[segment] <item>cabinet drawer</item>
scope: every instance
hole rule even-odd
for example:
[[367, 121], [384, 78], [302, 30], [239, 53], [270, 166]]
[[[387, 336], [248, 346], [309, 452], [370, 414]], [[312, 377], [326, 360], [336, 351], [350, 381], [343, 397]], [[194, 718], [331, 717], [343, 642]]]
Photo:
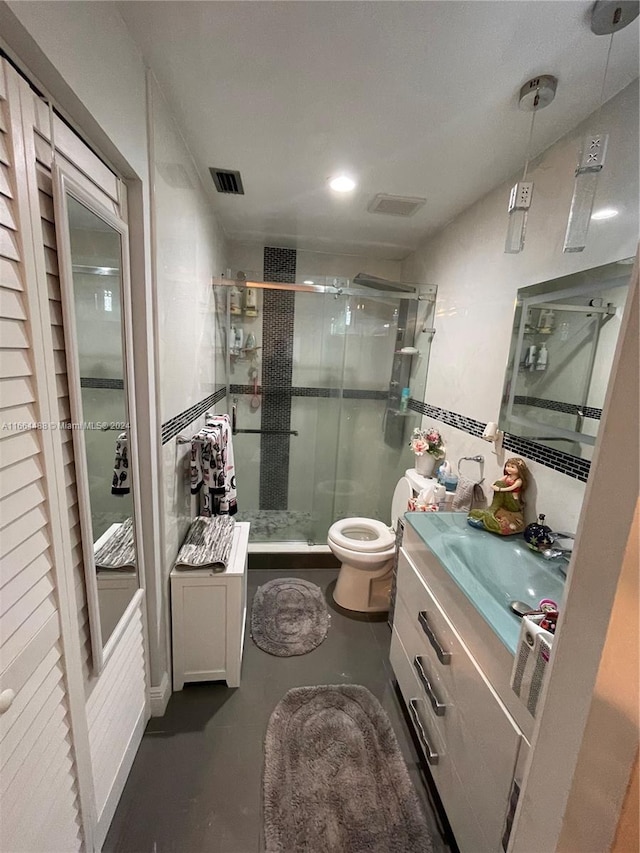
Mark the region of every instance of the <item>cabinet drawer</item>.
[[[448, 817], [461, 853], [497, 853], [499, 847], [488, 842], [473, 812], [466, 793], [467, 787], [459, 777], [454, 764], [447, 753], [446, 747], [438, 730], [411, 663], [396, 628], [393, 628], [390, 655], [391, 664], [418, 738], [422, 745], [422, 750]], [[429, 748], [438, 756], [429, 758]], [[425, 735], [430, 747], [425, 747], [423, 740]]]
[[498, 850], [521, 738], [520, 733], [475, 662], [458, 640], [452, 648], [452, 658], [448, 667], [441, 664], [415, 618], [410, 617], [403, 596], [398, 596], [395, 626], [421, 689], [420, 695], [426, 700], [432, 715], [432, 724], [458, 774], [464, 780], [469, 801], [484, 834]]

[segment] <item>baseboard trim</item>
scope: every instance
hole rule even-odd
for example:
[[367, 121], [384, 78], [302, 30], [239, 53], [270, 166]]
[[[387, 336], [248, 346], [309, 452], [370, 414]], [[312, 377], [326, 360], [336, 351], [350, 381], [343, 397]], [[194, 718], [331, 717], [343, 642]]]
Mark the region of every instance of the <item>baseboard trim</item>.
[[162, 677], [160, 685], [150, 687], [150, 711], [152, 717], [163, 717], [172, 692], [171, 687], [171, 682], [169, 674], [165, 672]]
[[101, 851], [107, 835], [135, 757], [143, 736], [147, 721], [145, 707], [143, 707], [138, 717], [110, 791], [98, 819], [95, 834], [95, 850]]

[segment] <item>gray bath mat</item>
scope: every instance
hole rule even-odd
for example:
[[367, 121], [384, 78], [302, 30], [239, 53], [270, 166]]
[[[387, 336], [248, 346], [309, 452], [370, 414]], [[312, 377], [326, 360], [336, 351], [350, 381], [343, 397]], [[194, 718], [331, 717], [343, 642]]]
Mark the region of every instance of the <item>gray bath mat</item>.
[[430, 833], [387, 716], [377, 700], [366, 688], [354, 685], [293, 688], [277, 705], [270, 719], [266, 736], [263, 786], [266, 853], [404, 853], [429, 853], [433, 849]]
[[329, 616], [322, 590], [314, 584], [297, 578], [271, 580], [258, 588], [254, 597], [251, 614], [251, 634], [254, 641], [259, 647], [270, 654], [283, 657], [306, 654], [319, 645], [326, 637], [329, 621]]

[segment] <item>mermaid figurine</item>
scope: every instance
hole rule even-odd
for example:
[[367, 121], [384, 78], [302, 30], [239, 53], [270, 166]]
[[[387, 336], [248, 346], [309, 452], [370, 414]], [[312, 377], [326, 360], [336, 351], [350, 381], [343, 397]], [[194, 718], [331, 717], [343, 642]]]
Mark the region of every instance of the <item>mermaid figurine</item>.
[[503, 471], [503, 478], [495, 482], [492, 487], [495, 493], [491, 505], [486, 509], [472, 510], [468, 516], [468, 523], [475, 527], [481, 528], [500, 535], [510, 535], [519, 533], [525, 528], [523, 508], [523, 494], [527, 486], [529, 474], [525, 461], [518, 457], [507, 459]]

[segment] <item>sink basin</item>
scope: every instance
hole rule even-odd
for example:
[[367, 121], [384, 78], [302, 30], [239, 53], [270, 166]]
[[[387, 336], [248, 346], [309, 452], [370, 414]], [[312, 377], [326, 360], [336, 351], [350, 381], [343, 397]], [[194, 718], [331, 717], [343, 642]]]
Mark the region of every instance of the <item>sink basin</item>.
[[522, 601], [535, 609], [542, 598], [550, 598], [560, 605], [564, 590], [564, 579], [560, 573], [560, 567], [566, 568], [566, 560], [546, 560], [529, 548], [520, 536], [503, 537], [469, 526], [465, 513], [406, 513], [406, 521], [413, 527], [427, 547], [437, 558], [446, 571], [511, 652], [515, 654], [520, 628], [520, 618], [509, 609], [510, 601]]

